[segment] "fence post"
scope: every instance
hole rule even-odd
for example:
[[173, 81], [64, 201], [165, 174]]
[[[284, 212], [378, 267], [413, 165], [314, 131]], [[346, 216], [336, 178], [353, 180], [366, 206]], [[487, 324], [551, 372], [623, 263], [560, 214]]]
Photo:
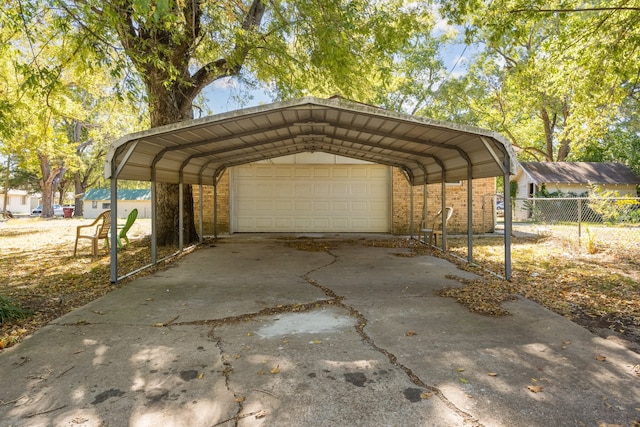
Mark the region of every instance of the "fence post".
[[581, 245], [581, 223], [582, 213], [581, 209], [582, 203], [582, 199], [578, 199], [578, 231], [579, 245]]

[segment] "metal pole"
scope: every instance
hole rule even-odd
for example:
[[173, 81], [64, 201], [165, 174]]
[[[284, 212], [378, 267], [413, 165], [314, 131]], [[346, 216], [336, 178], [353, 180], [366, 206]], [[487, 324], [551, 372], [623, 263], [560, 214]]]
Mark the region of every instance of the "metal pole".
[[467, 205], [468, 211], [467, 215], [468, 239], [467, 247], [468, 245], [468, 263], [473, 265], [473, 208], [472, 187], [473, 189], [472, 180], [472, 170], [470, 165], [468, 165], [467, 170]]
[[409, 184], [410, 192], [410, 221], [409, 226], [410, 238], [413, 238], [414, 234], [414, 194], [413, 187], [410, 182]]
[[218, 222], [217, 201], [217, 181], [215, 177], [214, 176], [213, 190], [214, 194], [213, 201], [213, 209], [214, 219], [213, 217], [214, 225], [214, 238], [216, 238], [217, 240], [218, 234]]
[[507, 280], [511, 279], [512, 272], [511, 259], [511, 244], [512, 222], [511, 197], [510, 193], [509, 158], [505, 156], [504, 179], [504, 231], [505, 259], [505, 276]]
[[201, 181], [201, 177], [198, 179], [200, 180], [199, 187], [199, 243], [203, 243], [204, 240], [203, 235], [203, 186]]
[[111, 219], [110, 240], [111, 238], [110, 253], [110, 282], [113, 284], [117, 283], [118, 272], [117, 263], [117, 180], [114, 169], [115, 161], [112, 165], [112, 177], [110, 181], [110, 199]]
[[582, 215], [581, 206], [581, 199], [578, 199], [578, 207], [577, 205], [578, 211], [578, 230], [579, 244], [581, 244], [581, 219]]
[[152, 167], [151, 174], [151, 263], [156, 265], [157, 261], [157, 197], [157, 193], [156, 172], [155, 167]]
[[446, 176], [445, 171], [446, 170], [442, 169], [441, 180], [442, 178], [441, 187], [441, 212], [442, 234], [442, 239], [441, 244], [443, 251], [447, 251], [446, 244], [447, 240], [446, 213], [446, 181], [445, 183]]
[[183, 175], [181, 170], [179, 181], [179, 251], [183, 251], [184, 241], [184, 208], [183, 203], [184, 205], [184, 190]]

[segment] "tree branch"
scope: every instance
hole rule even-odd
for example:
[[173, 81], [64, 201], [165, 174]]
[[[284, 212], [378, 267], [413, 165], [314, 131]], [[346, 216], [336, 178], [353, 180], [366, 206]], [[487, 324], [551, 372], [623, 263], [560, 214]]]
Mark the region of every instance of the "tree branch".
[[229, 76], [237, 75], [240, 71], [250, 51], [250, 44], [245, 41], [250, 37], [249, 34], [257, 30], [261, 23], [266, 7], [266, 3], [262, 0], [253, 0], [252, 4], [247, 12], [242, 23], [243, 34], [236, 39], [236, 45], [228, 59], [222, 58], [207, 64], [198, 70], [192, 77], [192, 84], [185, 96], [189, 98], [193, 98], [205, 87], [210, 83], [218, 79]]
[[540, 8], [530, 9], [526, 8], [510, 10], [509, 13], [572, 13], [591, 12], [614, 11], [636, 11], [640, 12], [640, 7], [624, 7], [600, 7], [586, 8], [564, 9], [546, 9]]

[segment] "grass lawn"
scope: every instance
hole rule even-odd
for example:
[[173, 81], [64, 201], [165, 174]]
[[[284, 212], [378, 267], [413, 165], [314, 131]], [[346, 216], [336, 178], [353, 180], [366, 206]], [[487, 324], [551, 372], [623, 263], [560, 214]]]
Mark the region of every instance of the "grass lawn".
[[[474, 312], [492, 316], [509, 315], [502, 302], [521, 296], [529, 298], [601, 335], [616, 340], [640, 353], [640, 253], [617, 246], [600, 248], [593, 254], [564, 238], [547, 236], [543, 237], [514, 237], [512, 250], [513, 276], [511, 281], [502, 280], [478, 267], [466, 265], [450, 255], [439, 254], [480, 275], [481, 279], [470, 281], [456, 278], [466, 286], [441, 290], [440, 295], [454, 298]], [[28, 312], [23, 319], [0, 323], [0, 349], [10, 346], [52, 320], [125, 284], [111, 285], [109, 273], [109, 252], [102, 247], [98, 257], [92, 258], [89, 240], [80, 241], [78, 257], [73, 256], [76, 226], [92, 222], [84, 219], [58, 219], [22, 218], [0, 223], [0, 270], [3, 276], [0, 282], [0, 311], [4, 311], [2, 301], [7, 298]], [[150, 263], [150, 250], [147, 236], [150, 230], [150, 220], [138, 219], [129, 233], [131, 245], [119, 252], [119, 270], [122, 275]], [[503, 254], [502, 238], [474, 238], [474, 258], [477, 264], [495, 272], [502, 272]], [[414, 255], [428, 252], [424, 246], [407, 239], [387, 239], [385, 244], [412, 247]], [[451, 252], [459, 257], [466, 257], [466, 240], [450, 239]], [[174, 252], [177, 248], [157, 248], [159, 259]], [[150, 269], [138, 274], [150, 274]]]

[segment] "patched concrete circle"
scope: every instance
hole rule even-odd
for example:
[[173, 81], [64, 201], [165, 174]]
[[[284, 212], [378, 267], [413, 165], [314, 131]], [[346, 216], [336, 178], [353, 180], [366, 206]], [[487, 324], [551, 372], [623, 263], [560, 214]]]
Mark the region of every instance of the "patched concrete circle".
[[310, 333], [326, 333], [354, 326], [355, 320], [348, 316], [340, 315], [333, 311], [324, 310], [320, 311], [299, 313], [286, 313], [281, 315], [271, 324], [263, 327], [256, 331], [256, 335], [266, 338], [288, 335]]

